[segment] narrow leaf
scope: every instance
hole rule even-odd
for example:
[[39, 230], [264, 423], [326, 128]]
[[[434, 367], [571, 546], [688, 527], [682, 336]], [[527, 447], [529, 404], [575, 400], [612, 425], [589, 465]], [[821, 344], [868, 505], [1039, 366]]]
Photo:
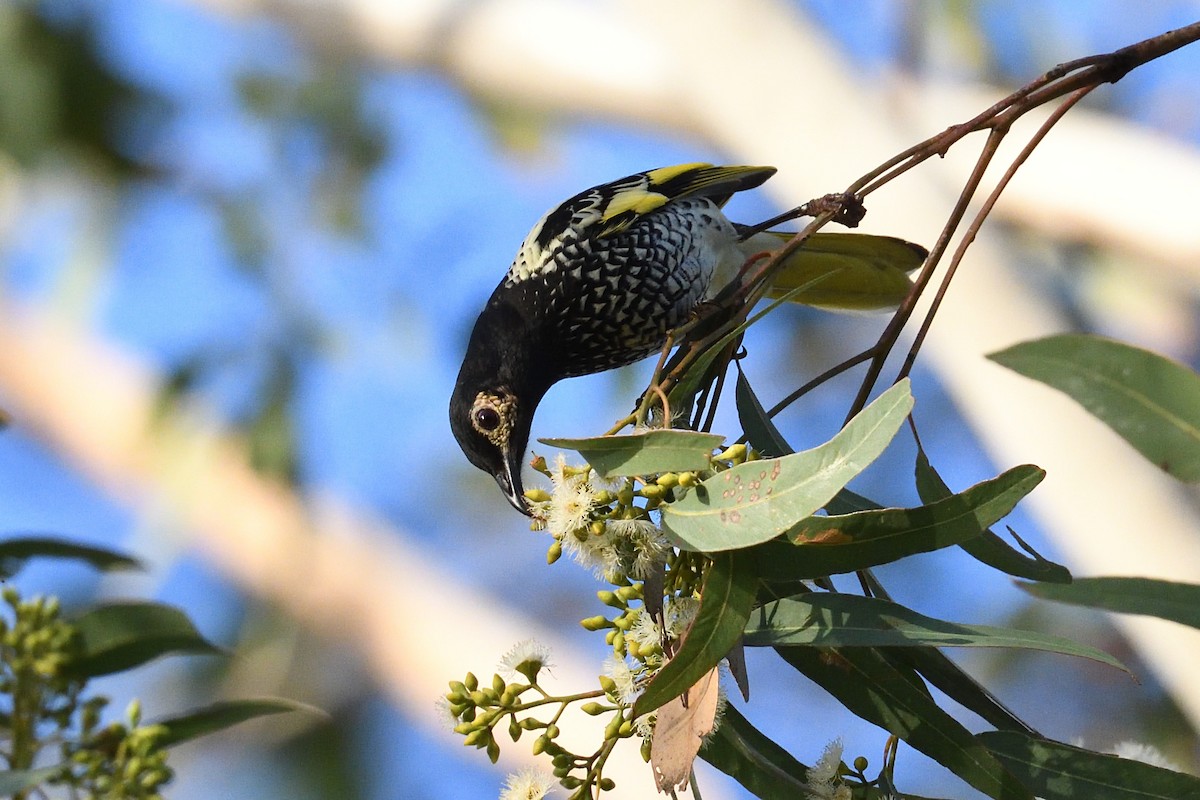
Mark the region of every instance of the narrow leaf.
[[719, 663], [739, 639], [751, 612], [757, 580], [752, 572], [745, 568], [742, 555], [735, 553], [721, 553], [714, 556], [705, 576], [701, 596], [700, 608], [679, 649], [648, 684], [634, 705], [634, 717], [648, 713], [681, 695]]
[[1022, 465], [1011, 469], [997, 477], [980, 483], [959, 494], [932, 504], [908, 509], [891, 508], [857, 512], [839, 516], [815, 516], [804, 519], [787, 531], [788, 541], [779, 540], [767, 542], [752, 549], [760, 576], [770, 580], [796, 580], [843, 573], [894, 561], [904, 557], [961, 543], [1008, 514], [1020, 499], [1030, 492], [1044, 477], [1044, 470], [1030, 465]]
[[857, 415], [830, 441], [814, 449], [774, 459], [744, 463], [707, 479], [678, 501], [662, 508], [663, 530], [678, 547], [708, 552], [747, 547], [774, 538], [824, 506], [833, 496], [880, 455], [893, 438], [914, 404], [907, 379], [896, 384]]
[[1032, 800], [1032, 796], [970, 732], [937, 705], [923, 685], [889, 663], [877, 652], [868, 648], [831, 649], [804, 647], [776, 648], [785, 660], [828, 692], [856, 715], [883, 728], [938, 762], [977, 789], [998, 800]]
[[765, 800], [789, 800], [806, 796], [804, 787], [808, 768], [779, 745], [758, 730], [733, 705], [726, 705], [721, 723], [700, 751], [700, 757], [737, 781], [756, 796]]
[[1200, 375], [1184, 366], [1155, 353], [1101, 337], [1075, 334], [1062, 334], [1019, 344], [988, 356], [993, 361], [1064, 392], [1115, 431], [1154, 464], [1182, 481], [1200, 482]]
[[1158, 617], [1200, 629], [1200, 585], [1137, 577], [1097, 577], [1076, 579], [1072, 584], [1048, 586], [1018, 583], [1018, 587], [1031, 594], [1044, 599], [1124, 613]]
[[216, 654], [222, 651], [200, 635], [184, 612], [174, 607], [152, 602], [121, 602], [94, 607], [75, 620], [82, 642], [82, 651], [69, 665], [70, 672], [85, 677], [93, 677], [131, 669], [160, 656], [173, 653]]
[[[958, 546], [980, 562], [1011, 575], [1032, 580], [1066, 583], [1071, 582], [1071, 575], [1067, 568], [1042, 557], [1022, 542], [1022, 546], [1030, 552], [1031, 557], [1018, 552], [985, 525], [980, 527], [980, 534], [960, 542]], [[954, 495], [930, 463], [919, 443], [915, 470], [918, 493], [924, 503], [932, 503]]]
[[35, 787], [55, 777], [63, 772], [67, 765], [63, 764], [44, 768], [20, 770], [0, 770], [0, 796], [11, 797], [18, 793]]
[[735, 389], [735, 398], [740, 422], [748, 441], [755, 450], [767, 457], [778, 457], [793, 454], [793, 450], [768, 415], [749, 383], [738, 362], [738, 376]]
[[1002, 730], [1014, 730], [1036, 735], [1036, 731], [1009, 709], [985, 687], [939, 650], [927, 647], [910, 647], [906, 648], [890, 648], [879, 651], [884, 658], [901, 667], [915, 670], [927, 681], [965, 708], [975, 713], [988, 723]]
[[769, 603], [752, 614], [745, 633], [746, 645], [753, 646], [891, 647], [907, 646], [1009, 648], [1037, 650], [1087, 658], [1129, 672], [1116, 658], [1098, 649], [1052, 635], [993, 626], [960, 624], [928, 617], [896, 603], [856, 595], [827, 592], [813, 592]]
[[0, 580], [7, 580], [21, 570], [29, 559], [37, 557], [55, 558], [82, 561], [102, 571], [141, 568], [141, 564], [138, 560], [117, 551], [96, 546], [82, 544], [53, 537], [37, 536], [27, 536], [0, 541]]
[[712, 451], [723, 443], [724, 437], [714, 434], [675, 429], [660, 429], [632, 435], [606, 436], [580, 439], [554, 438], [540, 439], [544, 444], [577, 451], [603, 477], [646, 475], [663, 472], [703, 470], [709, 468]]
[[[770, 297], [778, 297], [798, 287], [804, 287], [790, 301], [832, 310], [865, 310], [893, 308], [903, 300], [912, 286], [907, 274], [920, 266], [928, 254], [924, 248], [894, 237], [852, 233], [815, 233], [784, 263], [772, 281]], [[795, 234], [771, 232], [784, 244]]]
[[297, 711], [316, 715], [322, 718], [328, 717], [327, 713], [316, 707], [295, 701], [275, 698], [257, 698], [220, 702], [176, 716], [160, 720], [156, 724], [166, 726], [167, 732], [160, 741], [164, 747], [172, 747], [187, 741], [223, 730], [245, 721], [259, 717]]
[[1039, 739], [1012, 732], [993, 731], [979, 734], [978, 738], [1029, 790], [1045, 800], [1169, 800], [1200, 800], [1200, 778], [1151, 765], [1132, 759], [1097, 753], [1051, 740]]

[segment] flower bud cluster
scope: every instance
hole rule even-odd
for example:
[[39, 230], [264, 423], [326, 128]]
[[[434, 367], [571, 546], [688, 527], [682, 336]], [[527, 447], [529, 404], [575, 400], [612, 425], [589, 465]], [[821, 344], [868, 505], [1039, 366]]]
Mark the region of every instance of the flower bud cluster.
[[166, 765], [167, 751], [160, 745], [168, 729], [159, 725], [142, 726], [140, 706], [135, 700], [128, 709], [125, 722], [101, 726], [101, 715], [109, 700], [103, 696], [81, 699], [87, 679], [72, 672], [71, 665], [81, 654], [82, 644], [77, 627], [61, 618], [58, 599], [37, 596], [23, 601], [15, 587], [6, 586], [0, 594], [8, 612], [0, 615], [0, 693], [12, 698], [6, 761], [15, 768], [28, 768], [50, 741], [57, 741], [63, 758], [60, 772], [46, 780], [46, 784], [71, 786], [72, 796], [129, 798], [133, 800], [160, 800], [160, 789], [173, 779], [173, 771]]
[[45, 693], [53, 695], [68, 694], [77, 682], [66, 673], [65, 666], [77, 652], [78, 643], [74, 626], [60, 619], [60, 608], [57, 598], [36, 597], [23, 601], [15, 588], [8, 586], [3, 591], [2, 596], [13, 618], [0, 617], [0, 654], [3, 658], [3, 670], [0, 674], [0, 693], [11, 694], [22, 684], [36, 683]]
[[97, 709], [93, 711], [89, 720], [93, 726], [86, 730], [81, 743], [67, 748], [68, 761], [72, 769], [72, 784], [82, 789], [87, 796], [129, 798], [133, 800], [162, 800], [161, 789], [173, 779], [173, 771], [167, 764], [167, 751], [162, 743], [168, 731], [163, 725], [141, 725], [140, 704], [135, 700], [128, 707], [125, 723], [114, 722], [98, 730], [94, 729]]
[[536, 530], [547, 530], [554, 538], [547, 551], [547, 563], [554, 563], [565, 553], [614, 584], [625, 578], [642, 579], [669, 559], [671, 547], [651, 515], [663, 506], [676, 501], [686, 491], [711, 475], [755, 457], [744, 444], [736, 444], [712, 456], [709, 469], [700, 471], [668, 472], [609, 480], [602, 478], [588, 465], [568, 465], [560, 454], [552, 468], [540, 455], [532, 461], [533, 468], [550, 478], [552, 490], [530, 489], [525, 494], [532, 510], [532, 527]]
[[[473, 673], [449, 684], [449, 691], [442, 699], [466, 745], [485, 750], [494, 763], [500, 755], [498, 728], [518, 742], [526, 732], [534, 734], [532, 753], [550, 757], [553, 778], [570, 791], [571, 800], [590, 798], [613, 788], [613, 780], [603, 777], [603, 766], [619, 740], [640, 736], [642, 757], [649, 760], [654, 713], [635, 720], [631, 709], [642, 688], [664, 664], [664, 641], [678, 640], [694, 616], [706, 559], [701, 555], [672, 548], [656, 523], [654, 513], [712, 475], [757, 457], [741, 443], [712, 455], [708, 469], [605, 479], [588, 465], [568, 465], [560, 454], [553, 466], [538, 456], [531, 465], [550, 480], [552, 490], [530, 489], [525, 494], [531, 506], [534, 530], [547, 530], [553, 538], [546, 557], [553, 564], [565, 553], [605, 579], [613, 586], [596, 594], [609, 611], [580, 621], [585, 630], [603, 631], [611, 653], [598, 680], [599, 689], [568, 696], [553, 696], [538, 684], [538, 674], [548, 663], [548, 654], [532, 643], [521, 643], [506, 654], [490, 685], [483, 685]], [[584, 756], [568, 751], [558, 742], [560, 717], [573, 702], [588, 716], [607, 716], [602, 740], [595, 752]], [[656, 619], [645, 609], [645, 579], [655, 574], [664, 576], [663, 614]], [[548, 790], [536, 775], [513, 775], [506, 796], [543, 797]], [[519, 673], [524, 682], [506, 682]]]

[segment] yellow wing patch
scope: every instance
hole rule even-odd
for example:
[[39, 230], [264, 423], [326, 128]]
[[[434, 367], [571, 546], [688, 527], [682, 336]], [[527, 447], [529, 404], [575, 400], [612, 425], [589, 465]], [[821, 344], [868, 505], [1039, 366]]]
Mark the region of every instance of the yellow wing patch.
[[639, 218], [658, 209], [672, 200], [697, 195], [707, 197], [722, 207], [732, 194], [761, 184], [776, 171], [771, 167], [735, 166], [717, 166], [698, 162], [654, 169], [608, 186], [614, 192], [604, 208], [599, 220], [598, 236], [609, 236], [625, 229]]

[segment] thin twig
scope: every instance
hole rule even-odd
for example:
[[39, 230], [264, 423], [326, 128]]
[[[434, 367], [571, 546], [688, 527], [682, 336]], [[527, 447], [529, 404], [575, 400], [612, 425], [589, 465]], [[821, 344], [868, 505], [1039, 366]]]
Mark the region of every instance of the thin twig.
[[1074, 106], [1098, 86], [1085, 86], [1069, 95], [1047, 119], [1015, 158], [966, 230], [947, 268], [946, 272], [917, 333], [896, 379], [900, 380], [909, 374], [955, 273], [970, 246], [1001, 195], [1017, 172], [1057, 122]]

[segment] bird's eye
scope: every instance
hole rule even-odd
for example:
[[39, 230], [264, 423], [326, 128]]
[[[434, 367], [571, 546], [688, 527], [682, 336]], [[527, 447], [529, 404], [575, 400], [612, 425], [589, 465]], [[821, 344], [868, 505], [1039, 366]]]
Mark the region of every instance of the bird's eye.
[[496, 409], [489, 406], [476, 409], [474, 413], [474, 423], [481, 431], [490, 433], [496, 430], [500, 425], [501, 421], [501, 417], [499, 413]]

